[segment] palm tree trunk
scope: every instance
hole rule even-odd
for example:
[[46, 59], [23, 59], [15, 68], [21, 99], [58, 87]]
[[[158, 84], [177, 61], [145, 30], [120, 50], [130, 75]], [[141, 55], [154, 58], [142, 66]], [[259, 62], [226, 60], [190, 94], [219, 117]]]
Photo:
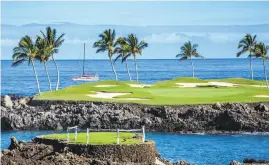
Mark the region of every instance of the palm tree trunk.
[[127, 58], [125, 61], [126, 65], [127, 73], [128, 71], [129, 80], [132, 81], [131, 76], [129, 70], [128, 63], [127, 62]]
[[49, 84], [49, 86], [50, 92], [52, 90], [51, 87], [51, 83], [49, 75], [46, 64], [46, 62], [44, 62], [44, 65], [46, 72]]
[[114, 73], [116, 81], [118, 81], [118, 79], [116, 71], [113, 64], [111, 56], [109, 55], [110, 62], [112, 67], [112, 69]]
[[135, 53], [134, 55], [133, 53], [135, 65], [136, 75], [136, 80], [138, 83], [138, 69], [136, 59]]
[[40, 89], [39, 82], [35, 68], [33, 60], [31, 60], [32, 66], [33, 66], [33, 70], [35, 75], [37, 86], [38, 92], [40, 95]]
[[269, 89], [268, 85], [268, 81], [267, 76], [265, 63], [263, 58], [262, 60], [263, 61], [264, 73], [264, 74], [266, 82], [267, 89], [268, 87]]
[[57, 82], [55, 90], [58, 90], [60, 78], [60, 75], [59, 70], [53, 55], [52, 54], [52, 58], [56, 68], [57, 72]]
[[252, 64], [252, 56], [250, 52], [250, 66], [251, 76], [252, 80], [254, 80], [253, 76], [254, 77], [253, 73]]
[[194, 79], [194, 65], [192, 59], [190, 58], [192, 66], [192, 76]]

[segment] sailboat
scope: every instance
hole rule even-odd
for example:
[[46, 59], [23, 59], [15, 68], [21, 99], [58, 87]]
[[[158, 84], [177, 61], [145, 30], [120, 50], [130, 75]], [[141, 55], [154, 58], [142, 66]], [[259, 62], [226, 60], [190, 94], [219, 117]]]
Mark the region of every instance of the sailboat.
[[84, 45], [84, 52], [83, 67], [83, 71], [81, 76], [73, 76], [72, 79], [74, 81], [97, 81], [99, 80], [99, 76], [96, 74], [91, 74], [85, 73], [85, 42]]

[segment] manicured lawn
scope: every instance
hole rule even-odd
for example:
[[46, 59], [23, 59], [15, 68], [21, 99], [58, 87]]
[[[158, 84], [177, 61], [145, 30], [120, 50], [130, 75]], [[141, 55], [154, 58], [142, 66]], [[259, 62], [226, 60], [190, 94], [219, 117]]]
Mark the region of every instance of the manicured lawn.
[[[90, 132], [89, 135], [89, 144], [116, 144], [116, 141], [117, 137], [116, 132]], [[142, 139], [138, 138], [134, 138], [135, 134], [136, 133], [132, 133], [120, 132], [120, 144], [134, 144], [141, 143], [142, 141]], [[74, 133], [70, 133], [69, 136], [69, 141], [72, 143], [79, 143], [86, 144], [86, 133], [78, 133], [77, 135], [77, 139], [75, 142], [75, 135]], [[67, 134], [52, 134], [50, 135], [46, 135], [42, 138], [51, 139], [66, 140], [67, 138]]]
[[[269, 101], [269, 97], [253, 97], [259, 95], [269, 95], [269, 90], [264, 87], [254, 87], [250, 85], [265, 85], [265, 83], [261, 81], [254, 81], [246, 79], [233, 79], [211, 80], [204, 80], [189, 78], [179, 78], [173, 80], [158, 82], [149, 87], [140, 88], [136, 87], [132, 87], [128, 84], [140, 84], [135, 82], [122, 81], [118, 82], [109, 80], [69, 87], [56, 91], [52, 91], [41, 93], [41, 95], [35, 97], [35, 99], [42, 100], [81, 100], [96, 101], [119, 102], [130, 102], [146, 104], [161, 105], [192, 104], [210, 103], [223, 102], [252, 102]], [[206, 83], [210, 81], [218, 81], [239, 84], [238, 86], [234, 87], [194, 87], [184, 88], [180, 87], [175, 83]], [[112, 99], [106, 98], [95, 98], [87, 96], [90, 94], [95, 94], [95, 92], [118, 92], [131, 93], [125, 95], [117, 96]], [[123, 100], [127, 98], [142, 98], [147, 100]], [[98, 85], [117, 85], [110, 87], [95, 87]]]

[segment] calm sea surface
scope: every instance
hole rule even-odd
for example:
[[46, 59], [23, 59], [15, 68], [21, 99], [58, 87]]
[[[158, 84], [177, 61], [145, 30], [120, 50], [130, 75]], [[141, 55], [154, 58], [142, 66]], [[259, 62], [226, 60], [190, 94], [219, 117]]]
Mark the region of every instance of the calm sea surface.
[[[241, 161], [245, 158], [252, 158], [269, 160], [269, 135], [204, 135], [182, 135], [166, 133], [146, 133], [146, 139], [150, 139], [155, 141], [156, 146], [162, 157], [171, 161], [187, 160], [188, 162], [195, 163], [201, 165], [224, 165], [228, 164], [232, 160], [236, 160]], [[10, 143], [9, 137], [14, 136], [20, 140], [26, 140], [28, 141], [38, 135], [42, 135], [52, 133], [56, 133], [53, 131], [19, 131], [15, 132], [5, 132], [1, 133], [2, 137], [1, 143], [2, 149], [7, 148]]]
[[[147, 133], [147, 139], [155, 140], [158, 150], [163, 157], [171, 161], [186, 160], [192, 163], [211, 165], [222, 165], [227, 164], [233, 159], [241, 161], [246, 157], [250, 158], [263, 159], [269, 160], [269, 135], [181, 135], [162, 133]], [[237, 77], [250, 78], [249, 69], [249, 61], [246, 59], [207, 59], [203, 60], [194, 60], [195, 66], [195, 76], [202, 79], [216, 79], [232, 77]], [[189, 61], [180, 62], [176, 60], [138, 60], [139, 73], [140, 81], [147, 83], [152, 83], [163, 80], [168, 80], [173, 78], [191, 76], [191, 66]], [[36, 93], [36, 85], [34, 75], [31, 66], [27, 66], [27, 63], [15, 68], [11, 67], [12, 61], [2, 61], [1, 69], [2, 79], [1, 89], [2, 95], [8, 94], [31, 95]], [[82, 61], [76, 60], [58, 60], [57, 63], [59, 67], [61, 77], [60, 84], [61, 88], [77, 84], [82, 82], [72, 81], [72, 76], [80, 75], [82, 71]], [[86, 61], [86, 71], [97, 73], [101, 80], [115, 79], [108, 60], [99, 60], [89, 61]], [[13, 136], [21, 140], [29, 140], [38, 135], [52, 133], [52, 131], [19, 131], [15, 132], [1, 132], [1, 141], [2, 149], [7, 148], [10, 142], [8, 137]], [[37, 73], [39, 78], [42, 92], [48, 90], [48, 84], [43, 65], [36, 61]], [[263, 80], [263, 68], [260, 60], [256, 59], [253, 62], [254, 75], [256, 80]], [[127, 73], [124, 66], [118, 62], [115, 66], [120, 80], [128, 80]], [[49, 71], [54, 87], [56, 81], [57, 75], [53, 64], [50, 60], [48, 64]], [[129, 64], [133, 80], [135, 77], [133, 61], [129, 60]]]
[[[237, 77], [250, 78], [249, 67], [249, 59], [204, 59], [202, 60], [194, 60], [195, 72], [196, 77], [203, 79], [216, 79], [232, 77]], [[173, 79], [173, 78], [180, 77], [192, 76], [191, 69], [192, 71], [190, 61], [184, 61], [180, 62], [177, 60], [138, 60], [139, 74], [140, 81], [147, 83], [153, 83], [157, 81]], [[31, 66], [28, 66], [26, 62], [22, 65], [15, 68], [11, 67], [12, 61], [1, 61], [2, 63], [1, 67], [2, 73], [2, 95], [8, 94], [31, 95], [36, 93], [36, 84], [34, 75]], [[60, 72], [60, 88], [81, 83], [81, 82], [72, 81], [72, 76], [77, 76], [82, 74], [82, 61], [76, 60], [58, 60], [57, 62]], [[87, 60], [85, 66], [85, 71], [90, 72], [97, 73], [101, 80], [115, 79], [110, 65], [109, 60]], [[37, 73], [39, 78], [42, 92], [48, 90], [48, 83], [43, 64], [36, 62]], [[262, 62], [258, 59], [253, 59], [253, 65], [254, 75], [256, 80], [264, 80]], [[118, 74], [119, 80], [128, 80], [128, 76], [124, 65], [117, 61], [116, 68]], [[57, 76], [53, 62], [49, 61], [48, 63], [49, 73], [55, 87]], [[133, 79], [135, 79], [135, 73], [133, 61], [129, 59], [129, 65]]]

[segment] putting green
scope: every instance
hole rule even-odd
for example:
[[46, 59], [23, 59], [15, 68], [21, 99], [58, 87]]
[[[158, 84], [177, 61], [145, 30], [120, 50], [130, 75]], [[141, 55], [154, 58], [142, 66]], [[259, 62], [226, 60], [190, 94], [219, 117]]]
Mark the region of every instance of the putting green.
[[[57, 91], [44, 92], [34, 98], [38, 100], [79, 100], [96, 101], [119, 102], [130, 102], [146, 104], [161, 105], [192, 104], [200, 104], [222, 102], [254, 102], [269, 101], [269, 97], [254, 97], [260, 95], [265, 96], [269, 95], [269, 90], [263, 86], [265, 86], [265, 82], [261, 81], [254, 81], [246, 79], [237, 78], [231, 79], [209, 80], [202, 80], [194, 78], [179, 78], [171, 80], [159, 82], [143, 88], [130, 86], [130, 84], [140, 84], [136, 82], [120, 81], [103, 81], [92, 83], [68, 87]], [[231, 83], [237, 85], [232, 87], [219, 87], [215, 85], [204, 85], [197, 87], [190, 87], [184, 88], [176, 83], [203, 83], [214, 82]], [[99, 85], [108, 85], [104, 87], [95, 87]], [[99, 96], [95, 96], [97, 92]]]
[[[89, 135], [89, 144], [116, 144], [117, 136], [116, 132], [90, 132]], [[134, 144], [141, 143], [142, 141], [142, 139], [137, 137], [135, 133], [120, 132], [119, 134], [120, 144]], [[69, 142], [72, 143], [79, 143], [86, 144], [87, 140], [86, 137], [86, 133], [78, 133], [77, 135], [77, 139], [75, 142], [75, 135], [74, 133], [70, 133], [69, 136]], [[66, 140], [67, 138], [67, 134], [52, 134], [50, 135], [46, 135], [42, 138], [49, 139]]]

